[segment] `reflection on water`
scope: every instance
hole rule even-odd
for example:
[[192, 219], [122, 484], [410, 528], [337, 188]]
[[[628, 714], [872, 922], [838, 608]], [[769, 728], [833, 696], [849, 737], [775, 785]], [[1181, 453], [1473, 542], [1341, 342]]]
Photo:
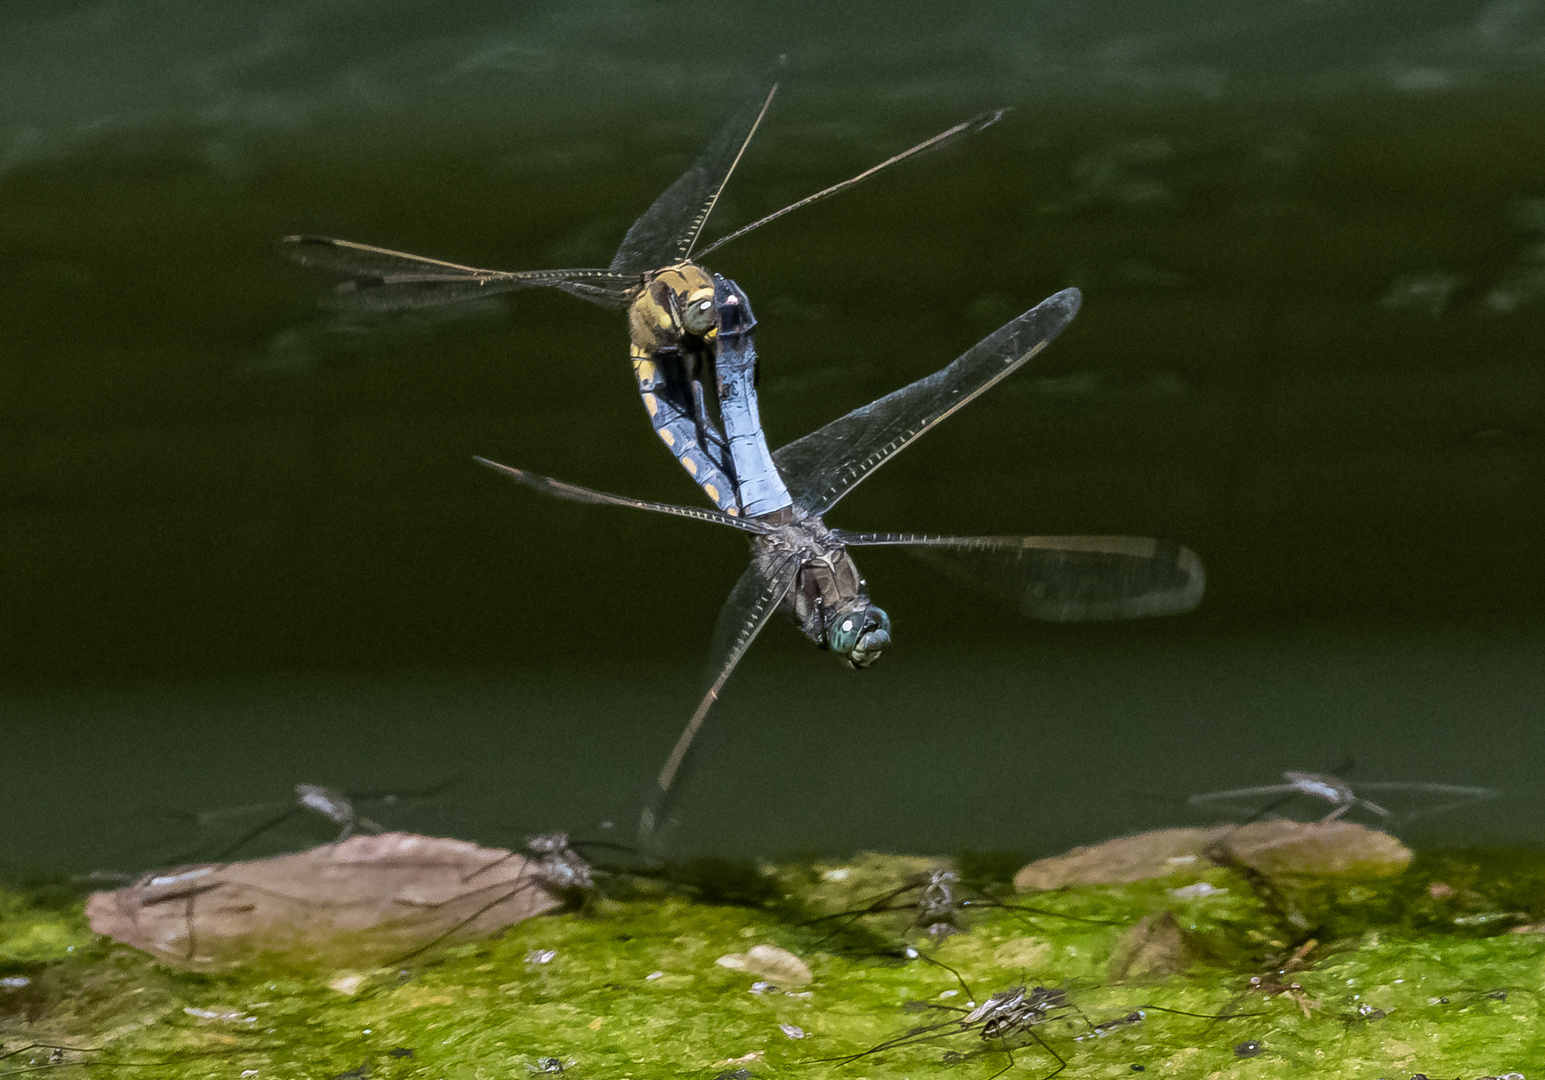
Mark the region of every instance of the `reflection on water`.
[[[1017, 109], [989, 132], [735, 243], [714, 264], [744, 285], [761, 319], [762, 412], [775, 446], [932, 369], [1058, 288], [1084, 289], [1083, 313], [1045, 357], [941, 428], [842, 506], [831, 525], [959, 532], [1135, 533], [1184, 541], [1208, 562], [1210, 595], [1197, 615], [1168, 626], [1103, 631], [1022, 627], [899, 560], [867, 566], [899, 635], [881, 670], [855, 678], [774, 628], [715, 718], [680, 838], [693, 848], [1055, 846], [1158, 820], [1136, 789], [1210, 790], [1358, 757], [1362, 776], [1520, 787], [1532, 742], [1545, 592], [1545, 366], [1545, 3], [1359, 5], [1168, 3], [1101, 17], [1049, 3], [892, 7], [884, 21], [796, 2], [761, 11], [613, 4], [512, 15], [507, 5], [453, 4], [430, 30], [410, 5], [281, 4], [220, 9], [111, 0], [89, 5], [13, 4], [0, 19], [0, 355], [0, 709], [27, 768], [3, 785], [5, 857], [110, 862], [121, 810], [159, 801], [201, 807], [280, 796], [298, 779], [371, 788], [465, 775], [423, 823], [478, 835], [632, 817], [646, 779], [681, 721], [716, 607], [745, 557], [736, 539], [522, 498], [469, 464], [476, 453], [599, 487], [679, 502], [691, 498], [635, 403], [620, 319], [559, 295], [361, 320], [317, 308], [322, 286], [276, 260], [276, 237], [318, 231], [509, 269], [605, 263], [629, 223], [689, 160], [769, 53], [789, 52], [787, 85], [709, 230], [715, 236], [990, 106]], [[1451, 818], [1458, 835], [1539, 837], [1523, 799]], [[717, 26], [742, 47], [681, 52], [682, 26]]]

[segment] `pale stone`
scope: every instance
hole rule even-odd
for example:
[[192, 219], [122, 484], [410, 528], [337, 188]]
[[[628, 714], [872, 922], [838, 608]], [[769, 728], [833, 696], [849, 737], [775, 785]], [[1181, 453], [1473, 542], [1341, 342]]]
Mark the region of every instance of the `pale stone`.
[[[1079, 885], [1128, 883], [1202, 869], [1214, 861], [1226, 865], [1229, 858], [1269, 876], [1378, 877], [1401, 873], [1413, 855], [1396, 837], [1359, 824], [1342, 821], [1311, 823], [1274, 819], [1237, 826], [1158, 830], [1073, 849], [1070, 853], [1030, 863], [1015, 876], [1016, 887], [1027, 892]], [[1209, 858], [1209, 849], [1220, 858]]]

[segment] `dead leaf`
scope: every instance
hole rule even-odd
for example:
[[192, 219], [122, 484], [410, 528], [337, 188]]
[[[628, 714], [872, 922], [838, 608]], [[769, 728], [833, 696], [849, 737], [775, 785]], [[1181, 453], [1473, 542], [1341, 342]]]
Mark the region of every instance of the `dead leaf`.
[[393, 832], [350, 839], [290, 855], [242, 862], [188, 866], [152, 874], [123, 889], [92, 894], [85, 909], [93, 931], [144, 951], [170, 965], [198, 970], [223, 970], [265, 954], [298, 963], [358, 968], [388, 963], [445, 936], [446, 941], [471, 940], [558, 906], [562, 902], [533, 877], [531, 861], [503, 849], [492, 849], [459, 840]]

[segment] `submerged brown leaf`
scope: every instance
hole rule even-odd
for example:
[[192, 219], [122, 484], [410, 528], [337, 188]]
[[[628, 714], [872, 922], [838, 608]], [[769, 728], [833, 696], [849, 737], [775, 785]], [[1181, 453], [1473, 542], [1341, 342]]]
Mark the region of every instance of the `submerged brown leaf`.
[[1155, 978], [1177, 974], [1210, 954], [1199, 937], [1183, 928], [1170, 910], [1147, 914], [1125, 933], [1116, 945], [1109, 963], [1109, 976], [1115, 980]]
[[534, 862], [511, 852], [458, 840], [393, 832], [354, 838], [291, 855], [241, 862], [187, 866], [148, 875], [126, 888], [92, 894], [85, 909], [93, 931], [142, 950], [170, 965], [199, 970], [222, 970], [263, 955], [293, 963], [360, 967], [388, 963], [432, 944], [476, 938], [558, 906], [562, 900], [537, 879]]

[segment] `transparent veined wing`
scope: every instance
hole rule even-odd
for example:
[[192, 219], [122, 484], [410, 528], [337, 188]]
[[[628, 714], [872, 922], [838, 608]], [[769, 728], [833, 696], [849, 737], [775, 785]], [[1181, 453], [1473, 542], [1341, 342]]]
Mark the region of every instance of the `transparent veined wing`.
[[781, 448], [773, 456], [796, 504], [811, 513], [824, 514], [878, 467], [935, 426], [1019, 368], [1057, 336], [1078, 311], [1081, 299], [1078, 289], [1068, 289], [1054, 295], [984, 339], [945, 368], [858, 409]]
[[475, 455], [473, 460], [501, 474], [522, 485], [555, 498], [594, 505], [607, 505], [631, 508], [729, 526], [744, 532], [762, 534], [772, 531], [772, 527], [757, 521], [735, 517], [717, 510], [660, 503], [609, 494], [497, 463]]
[[1003, 598], [1027, 617], [1050, 621], [1092, 621], [1181, 614], [1199, 605], [1205, 589], [1205, 572], [1201, 561], [1191, 550], [1172, 542], [1148, 538], [1111, 536], [1027, 537], [942, 537], [902, 534], [832, 532], [849, 546], [901, 546], [959, 581], [988, 594]]
[[298, 234], [280, 241], [280, 252], [299, 264], [341, 274], [348, 278], [334, 289], [337, 305], [358, 310], [377, 311], [434, 306], [535, 287], [552, 287], [606, 307], [620, 309], [627, 304], [639, 282], [638, 276], [604, 269], [576, 269], [512, 272], [483, 269], [334, 238]]
[[632, 225], [610, 265], [611, 271], [638, 275], [688, 258], [724, 187], [764, 117], [777, 90], [783, 64], [781, 57], [702, 153], [681, 177], [668, 187]]
[[796, 558], [788, 556], [768, 564], [759, 559], [742, 574], [721, 610], [715, 628], [708, 669], [708, 687], [658, 775], [654, 791], [640, 818], [639, 843], [647, 852], [656, 846], [656, 833], [662, 826], [697, 734], [741, 658], [792, 589], [800, 565]]

